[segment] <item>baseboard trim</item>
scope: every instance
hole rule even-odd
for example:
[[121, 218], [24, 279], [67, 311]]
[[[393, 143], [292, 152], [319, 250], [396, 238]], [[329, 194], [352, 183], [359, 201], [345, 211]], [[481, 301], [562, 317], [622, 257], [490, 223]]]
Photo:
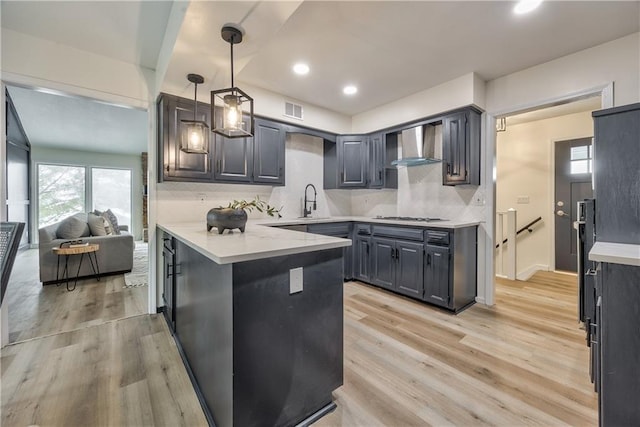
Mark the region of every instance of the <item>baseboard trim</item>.
[[516, 278], [521, 281], [526, 281], [530, 279], [536, 272], [541, 271], [551, 271], [548, 265], [539, 264], [535, 264], [517, 273]]

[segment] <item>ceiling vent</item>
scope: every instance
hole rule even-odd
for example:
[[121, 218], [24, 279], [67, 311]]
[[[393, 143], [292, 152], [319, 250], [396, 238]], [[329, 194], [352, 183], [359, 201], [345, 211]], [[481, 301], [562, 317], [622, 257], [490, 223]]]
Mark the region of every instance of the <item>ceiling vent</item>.
[[295, 104], [290, 102], [285, 102], [285, 116], [298, 119], [303, 121], [303, 109], [302, 105]]

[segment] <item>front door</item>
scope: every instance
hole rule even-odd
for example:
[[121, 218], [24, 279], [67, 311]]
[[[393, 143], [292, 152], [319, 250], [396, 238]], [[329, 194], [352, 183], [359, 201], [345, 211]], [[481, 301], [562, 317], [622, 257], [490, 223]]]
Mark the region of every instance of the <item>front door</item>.
[[572, 225], [577, 219], [577, 202], [593, 196], [592, 187], [592, 138], [577, 139], [555, 142], [555, 201], [554, 205], [555, 219], [555, 269], [559, 270], [577, 272], [577, 232]]

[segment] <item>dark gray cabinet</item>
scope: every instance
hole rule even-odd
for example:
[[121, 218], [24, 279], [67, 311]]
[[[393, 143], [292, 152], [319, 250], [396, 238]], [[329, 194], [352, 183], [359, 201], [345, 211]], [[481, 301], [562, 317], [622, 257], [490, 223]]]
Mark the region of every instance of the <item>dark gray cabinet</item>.
[[450, 255], [449, 248], [440, 246], [426, 245], [426, 252], [425, 279], [424, 283], [425, 285], [424, 300], [440, 306], [447, 307], [449, 306], [451, 296], [449, 282], [450, 284]]
[[255, 119], [255, 129], [253, 153], [253, 182], [277, 185], [285, 185], [285, 142], [286, 136], [282, 126], [276, 123], [262, 119]]
[[368, 181], [368, 170], [367, 165], [368, 155], [367, 137], [364, 135], [346, 135], [337, 137], [337, 158], [339, 175], [338, 188], [366, 188]]
[[369, 136], [369, 176], [370, 174], [369, 188], [383, 188], [385, 181], [385, 148], [384, 133], [376, 133]]
[[[340, 223], [310, 224], [306, 227], [306, 231], [310, 233], [318, 234], [348, 239], [352, 238], [352, 222], [342, 222]], [[343, 274], [344, 280], [349, 280], [353, 278], [353, 257], [354, 249], [353, 251], [353, 245], [343, 248]]]
[[397, 138], [395, 134], [385, 135], [382, 131], [368, 135], [339, 135], [335, 143], [327, 140], [324, 141], [324, 189], [331, 189], [342, 188], [346, 189], [369, 188], [375, 189], [382, 188], [397, 188], [397, 169], [390, 166], [392, 161], [397, 159]]
[[424, 263], [424, 244], [414, 242], [396, 241], [396, 288], [398, 292], [407, 295], [417, 298], [422, 298], [424, 281], [423, 275], [424, 271], [423, 267]]
[[394, 289], [395, 279], [395, 239], [377, 237], [372, 237], [372, 267], [371, 282], [379, 286], [389, 289]]
[[480, 185], [480, 113], [471, 109], [466, 110], [448, 115], [442, 118], [443, 132], [443, 185], [458, 185], [463, 184]]
[[[180, 150], [181, 120], [193, 120], [194, 114], [194, 102], [183, 98], [162, 94], [159, 99], [157, 107], [158, 121], [158, 153], [162, 154], [159, 158], [159, 167], [163, 174], [158, 174], [159, 180], [174, 181], [209, 182], [213, 179], [213, 175], [210, 154], [187, 153]], [[210, 124], [210, 110], [207, 104], [199, 103], [197, 119]], [[213, 137], [210, 134], [210, 151]]]
[[[373, 246], [371, 283], [375, 284], [402, 294], [422, 299], [423, 292], [424, 256], [423, 231], [419, 229], [381, 226], [374, 225], [373, 229], [372, 248]], [[417, 241], [400, 240], [414, 237]]]
[[[217, 134], [210, 133], [209, 154], [184, 153], [180, 149], [181, 120], [193, 118], [193, 100], [178, 97], [162, 93], [158, 101], [158, 122], [159, 166], [163, 172], [159, 177], [160, 181], [216, 182], [235, 183], [248, 183], [278, 185], [285, 185], [285, 149], [286, 131], [282, 124], [265, 119], [256, 118], [253, 137], [229, 139]], [[198, 102], [198, 118], [211, 126], [210, 105]], [[245, 125], [249, 127], [248, 116]]]
[[215, 181], [224, 181], [248, 183], [252, 181], [253, 161], [253, 143], [252, 138], [241, 138], [229, 139], [215, 134], [215, 148], [214, 152], [215, 164]]
[[353, 279], [371, 283], [371, 237], [367, 235], [355, 235], [353, 241]]

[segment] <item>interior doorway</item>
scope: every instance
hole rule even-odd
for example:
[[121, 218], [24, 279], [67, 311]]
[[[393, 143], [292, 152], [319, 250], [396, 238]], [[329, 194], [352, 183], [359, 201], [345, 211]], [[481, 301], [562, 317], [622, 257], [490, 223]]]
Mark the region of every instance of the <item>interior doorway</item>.
[[554, 178], [555, 208], [554, 224], [555, 230], [555, 270], [577, 273], [577, 231], [573, 225], [578, 219], [578, 212], [577, 205], [579, 201], [593, 197], [592, 178], [592, 138], [581, 138], [577, 139], [556, 141], [554, 149], [555, 169]]
[[[601, 108], [600, 95], [588, 98], [505, 117], [503, 123], [504, 130], [496, 132], [496, 211], [501, 213], [514, 208], [517, 213], [516, 229], [520, 231], [515, 241], [516, 255], [516, 276], [518, 280], [526, 280], [539, 271], [575, 271], [576, 243], [575, 231], [572, 226], [576, 215], [576, 201], [590, 196], [591, 183], [589, 170], [590, 164], [590, 146], [593, 134], [593, 124], [591, 112]], [[522, 228], [538, 218], [542, 219], [530, 226]], [[503, 254], [509, 249], [511, 242], [507, 242]], [[496, 259], [496, 263], [503, 263], [501, 259]]]

